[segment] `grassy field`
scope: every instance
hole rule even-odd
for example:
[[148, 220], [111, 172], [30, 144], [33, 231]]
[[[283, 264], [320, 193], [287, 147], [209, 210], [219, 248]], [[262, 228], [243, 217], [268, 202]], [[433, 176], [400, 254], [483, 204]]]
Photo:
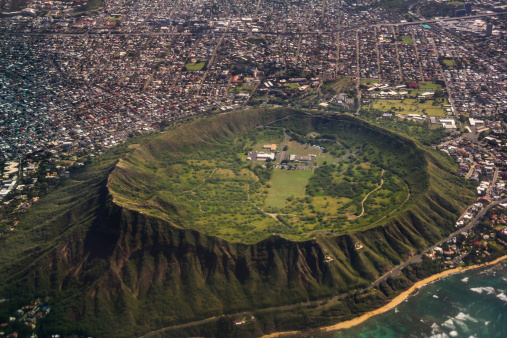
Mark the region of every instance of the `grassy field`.
[[312, 155], [316, 155], [320, 152], [318, 150], [311, 146], [310, 146], [293, 141], [289, 141], [288, 143], [287, 141], [288, 151], [292, 154], [304, 156], [312, 154]]
[[281, 208], [285, 207], [285, 205], [289, 196], [301, 197], [305, 195], [305, 189], [308, 182], [314, 171], [309, 170], [289, 170], [275, 169], [271, 182], [271, 188], [269, 188], [268, 197], [266, 201], [266, 206]]
[[407, 36], [403, 36], [402, 38], [402, 42], [405, 44], [412, 44], [414, 43], [412, 37]]
[[240, 83], [239, 84], [235, 84], [235, 85], [230, 87], [228, 92], [231, 93], [237, 93], [235, 94], [242, 93], [251, 93], [255, 87], [255, 85], [254, 83], [248, 84], [250, 83]]
[[[117, 204], [169, 221], [173, 224], [234, 242], [255, 243], [275, 233], [294, 239], [305, 240], [322, 233], [335, 232], [353, 232], [392, 217], [406, 201], [409, 189], [412, 197], [424, 191], [424, 181], [420, 182], [424, 166], [416, 147], [407, 147], [408, 141], [400, 136], [380, 133], [373, 129], [363, 133], [357, 130], [357, 122], [314, 125], [299, 117], [292, 120], [280, 118], [268, 128], [259, 126], [262, 122], [248, 120], [250, 115], [244, 113], [229, 121], [227, 114], [185, 125], [174, 136], [166, 135], [148, 148], [142, 147], [135, 149], [135, 155], [123, 160], [116, 166], [114, 178], [110, 180], [110, 189]], [[289, 153], [303, 155], [318, 154], [323, 156], [319, 168], [312, 170], [277, 170], [272, 163], [246, 161], [249, 151], [260, 150], [265, 143], [276, 143], [280, 151], [284, 144], [283, 127], [292, 139], [287, 144]], [[405, 100], [402, 104], [417, 110], [425, 109], [432, 114], [432, 102], [421, 103], [416, 100]], [[378, 107], [383, 109], [402, 108], [401, 100], [384, 100], [383, 106], [390, 102], [390, 107]], [[316, 144], [325, 148], [328, 152], [322, 153], [306, 143]], [[342, 160], [338, 160], [349, 151], [355, 152], [353, 156]], [[160, 149], [163, 155], [152, 155], [153, 149]], [[272, 111], [265, 118], [273, 119]], [[348, 128], [340, 128], [343, 123]], [[386, 170], [381, 178], [382, 169]]]
[[455, 60], [451, 59], [444, 59], [443, 62], [445, 65], [449, 67], [456, 66], [456, 64]]
[[206, 61], [202, 61], [200, 62], [192, 62], [185, 65], [185, 69], [188, 71], [200, 71], [205, 67], [206, 63]]
[[354, 81], [349, 77], [342, 76], [335, 81], [329, 82], [327, 81], [322, 85], [321, 90], [324, 93], [336, 94], [347, 91], [347, 90], [354, 89], [355, 85]]
[[325, 153], [320, 150], [308, 145], [301, 144], [297, 142], [293, 141], [289, 141], [286, 145], [288, 146], [288, 152], [292, 154], [303, 156], [312, 155], [316, 155], [316, 165], [322, 165], [325, 163], [332, 163], [334, 158], [333, 156], [328, 153]]
[[426, 83], [419, 83], [418, 85], [420, 89], [426, 89], [441, 90], [442, 88], [442, 86], [441, 85], [429, 82], [424, 82]]
[[433, 100], [428, 100], [424, 103], [420, 103], [419, 100], [413, 99], [406, 99], [404, 100], [375, 100], [373, 103], [373, 108], [383, 111], [388, 111], [393, 110], [397, 114], [417, 114], [435, 116], [445, 116], [447, 115], [444, 109], [440, 108], [440, 105], [436, 106], [433, 105]]
[[88, 11], [94, 11], [105, 6], [105, 4], [104, 0], [89, 0], [85, 6], [85, 9]]
[[[32, 206], [14, 232], [2, 241], [0, 265], [1, 294], [10, 298], [3, 319], [29, 300], [49, 295], [52, 316], [43, 321], [45, 331], [71, 335], [78, 330], [92, 336], [137, 336], [159, 328], [209, 317], [215, 314], [259, 310], [256, 314], [259, 322], [268, 317], [261, 309], [342, 294], [350, 291], [350, 306], [336, 307], [334, 303], [322, 302], [328, 312], [316, 312], [306, 319], [299, 309], [289, 316], [276, 318], [290, 329], [299, 329], [313, 323], [320, 326], [330, 316], [346, 319], [364, 307], [353, 293], [415, 253], [423, 250], [454, 231], [454, 223], [467, 205], [475, 200], [474, 186], [456, 175], [456, 165], [450, 157], [415, 142], [401, 133], [414, 137], [413, 128], [423, 129], [420, 124], [387, 120], [371, 123], [346, 115], [327, 117], [292, 116], [296, 110], [251, 110], [200, 119], [154, 136], [148, 144], [138, 138], [94, 158], [53, 191]], [[283, 127], [294, 139], [299, 135], [301, 143], [318, 143], [333, 152], [337, 142], [358, 153], [342, 162], [317, 169], [307, 181], [314, 186], [314, 193], [292, 198], [279, 218], [268, 216], [250, 203], [249, 195], [268, 196], [279, 174], [268, 167], [249, 163], [238, 158], [253, 141], [268, 139], [267, 123], [274, 127]], [[215, 323], [200, 331], [188, 330], [174, 336], [213, 335]], [[283, 191], [294, 186], [305, 187], [304, 178], [285, 177]], [[400, 280], [380, 285], [384, 293], [394, 294]], [[364, 202], [365, 215], [361, 217], [346, 214], [357, 212]], [[272, 234], [297, 241], [313, 239], [304, 243], [288, 243]], [[379, 186], [383, 170], [383, 185], [364, 201], [364, 196]], [[421, 269], [413, 268], [406, 276], [419, 276]], [[370, 292], [363, 295], [379, 303], [379, 298]], [[117, 293], [118, 285], [126, 292], [117, 297], [109, 297]], [[396, 133], [389, 131], [379, 123], [389, 123]], [[362, 243], [364, 249], [354, 250], [354, 243]], [[224, 336], [218, 325], [215, 336]], [[333, 262], [322, 262], [328, 254]], [[322, 135], [311, 140], [305, 135]], [[114, 262], [121, 262], [122, 268], [118, 270]], [[134, 328], [133, 322], [147, 324]], [[86, 318], [76, 325], [75, 318]], [[145, 309], [160, 309], [148, 314]], [[237, 243], [259, 243], [249, 246]], [[304, 172], [289, 172], [300, 176]]]
[[378, 83], [378, 79], [361, 79], [361, 84], [365, 84], [365, 85]]
[[265, 144], [277, 144], [277, 151], [281, 151], [281, 145], [283, 141], [284, 137], [282, 129], [265, 129], [254, 134], [250, 136], [248, 146], [244, 149], [248, 148], [252, 151], [266, 151], [270, 150], [262, 149]]
[[299, 88], [299, 84], [295, 83], [287, 83], [283, 85], [285, 86], [283, 87], [286, 87], [290, 89], [297, 89]]

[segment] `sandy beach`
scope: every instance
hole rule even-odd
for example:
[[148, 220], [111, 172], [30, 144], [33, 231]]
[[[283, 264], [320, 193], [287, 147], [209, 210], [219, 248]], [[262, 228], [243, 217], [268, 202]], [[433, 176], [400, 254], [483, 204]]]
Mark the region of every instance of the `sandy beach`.
[[[427, 278], [416, 283], [411, 287], [394, 298], [391, 302], [380, 308], [364, 314], [354, 319], [318, 329], [315, 329], [315, 332], [319, 330], [323, 332], [337, 331], [343, 329], [347, 329], [357, 325], [376, 315], [389, 311], [405, 300], [412, 292], [421, 287], [432, 282], [449, 275], [473, 269], [496, 264], [501, 261], [507, 259], [507, 254], [491, 262], [467, 267], [462, 267], [449, 270], [440, 273]], [[288, 331], [286, 332], [280, 332], [262, 336], [265, 338], [270, 338], [294, 335], [303, 331]]]

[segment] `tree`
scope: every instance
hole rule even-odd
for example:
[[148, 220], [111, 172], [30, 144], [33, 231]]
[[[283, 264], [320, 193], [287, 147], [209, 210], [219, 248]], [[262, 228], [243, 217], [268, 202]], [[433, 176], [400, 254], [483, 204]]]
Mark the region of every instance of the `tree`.
[[217, 326], [216, 329], [217, 333], [216, 336], [218, 337], [222, 337], [226, 338], [228, 337], [232, 337], [234, 333], [234, 326], [232, 321], [229, 317], [225, 316], [221, 316], [217, 322]]

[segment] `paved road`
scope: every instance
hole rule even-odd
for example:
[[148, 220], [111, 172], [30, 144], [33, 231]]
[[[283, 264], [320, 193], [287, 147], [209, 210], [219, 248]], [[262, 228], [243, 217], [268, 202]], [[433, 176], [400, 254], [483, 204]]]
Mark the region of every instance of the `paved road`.
[[[392, 275], [398, 275], [402, 269], [411, 264], [416, 263], [421, 261], [424, 254], [433, 250], [434, 247], [439, 246], [456, 236], [475, 227], [491, 207], [507, 202], [507, 198], [493, 202], [485, 207], [472, 219], [468, 225], [454, 232], [445, 239], [442, 240], [430, 247], [420, 254], [416, 255], [398, 266], [375, 281], [367, 287], [357, 291], [364, 291], [373, 288], [388, 278]], [[197, 325], [212, 321], [219, 317], [214, 316], [214, 317], [179, 325], [164, 328], [147, 334], [142, 337], [162, 337], [163, 332], [175, 329], [194, 326]], [[293, 309], [301, 306], [305, 307], [313, 305], [317, 305], [325, 301], [326, 299], [320, 300], [276, 307], [264, 309], [262, 311], [284, 311]], [[347, 293], [332, 297], [327, 300], [339, 300], [351, 294], [352, 291]], [[240, 312], [242, 313], [229, 314], [229, 316], [240, 317], [248, 313], [249, 312]]]
[[[452, 95], [447, 77], [445, 75], [444, 70], [441, 64], [437, 63], [438, 64], [438, 68], [443, 79], [445, 84], [445, 91], [447, 92], [448, 96], [448, 101], [451, 105], [452, 110], [455, 114], [458, 119], [459, 128], [462, 132], [464, 130], [463, 126], [460, 120], [459, 121], [460, 114], [456, 108], [454, 103], [454, 99]], [[434, 53], [437, 59], [441, 56], [438, 51], [439, 50], [437, 47], [434, 39], [432, 39], [431, 42], [432, 45], [434, 50]]]
[[491, 181], [490, 185], [487, 190], [486, 195], [489, 198], [491, 198], [491, 196], [493, 189], [496, 184], [498, 177], [499, 170], [498, 167], [495, 167], [495, 169], [492, 181]]
[[436, 246], [440, 246], [448, 240], [462, 233], [471, 229], [477, 225], [480, 220], [486, 213], [490, 208], [499, 204], [507, 202], [507, 198], [501, 200], [494, 202], [483, 208], [465, 227], [461, 228], [450, 235], [445, 239], [440, 241], [427, 249], [420, 254], [415, 256], [401, 264], [374, 282], [368, 287], [365, 289], [370, 289], [376, 286], [385, 280], [392, 275], [398, 275], [402, 269], [413, 263], [421, 262], [423, 254], [432, 251]]
[[209, 60], [205, 71], [199, 82], [198, 92], [199, 94], [201, 90], [205, 80], [208, 74], [214, 63], [216, 55], [225, 36], [226, 35], [222, 35], [219, 40], [215, 47]]
[[469, 180], [471, 176], [474, 172], [476, 163], [474, 162], [473, 162], [470, 168], [468, 173], [466, 174], [465, 179], [468, 180]]
[[[297, 32], [295, 31], [291, 32], [285, 30], [281, 31], [261, 31], [256, 34], [285, 35], [309, 35], [330, 34], [334, 34], [340, 31], [357, 30], [355, 29], [388, 26], [402, 26], [426, 24], [430, 23], [450, 21], [461, 20], [470, 20], [478, 18], [496, 16], [502, 16], [507, 14], [507, 10], [503, 12], [481, 14], [464, 17], [458, 17], [425, 20], [410, 22], [380, 23], [367, 25], [341, 26], [333, 30], [325, 31], [318, 30], [314, 31]], [[86, 34], [91, 35], [106, 35], [110, 34], [115, 35], [150, 35], [154, 36], [175, 35], [199, 35], [221, 34], [244, 35], [248, 34], [247, 32], [231, 31], [209, 31], [205, 33], [183, 32], [115, 32], [105, 29], [102, 31], [70, 32], [63, 33], [61, 32], [3, 32], [4, 35], [40, 36], [43, 35], [66, 36], [77, 36]]]
[[358, 106], [356, 111], [356, 115], [360, 115], [359, 114], [361, 107], [361, 100], [362, 92], [360, 89], [361, 74], [360, 71], [360, 62], [359, 62], [361, 55], [360, 56], [359, 42], [359, 38], [357, 30], [356, 32], [355, 38], [356, 40], [356, 67], [357, 71], [356, 80], [356, 89], [358, 102]]

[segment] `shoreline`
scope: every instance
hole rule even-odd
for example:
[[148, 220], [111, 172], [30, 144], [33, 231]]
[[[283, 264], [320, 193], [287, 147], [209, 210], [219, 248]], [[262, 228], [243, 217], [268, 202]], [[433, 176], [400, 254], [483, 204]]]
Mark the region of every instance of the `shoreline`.
[[426, 285], [449, 275], [496, 264], [504, 260], [507, 260], [507, 254], [490, 262], [466, 267], [461, 267], [444, 271], [417, 282], [408, 289], [404, 291], [394, 298], [387, 304], [375, 310], [366, 313], [356, 318], [336, 324], [324, 327], [313, 329], [306, 331], [290, 331], [274, 333], [262, 336], [264, 338], [273, 338], [309, 332], [328, 332], [351, 328], [360, 324], [372, 317], [386, 312], [394, 308], [401, 303], [416, 290]]

